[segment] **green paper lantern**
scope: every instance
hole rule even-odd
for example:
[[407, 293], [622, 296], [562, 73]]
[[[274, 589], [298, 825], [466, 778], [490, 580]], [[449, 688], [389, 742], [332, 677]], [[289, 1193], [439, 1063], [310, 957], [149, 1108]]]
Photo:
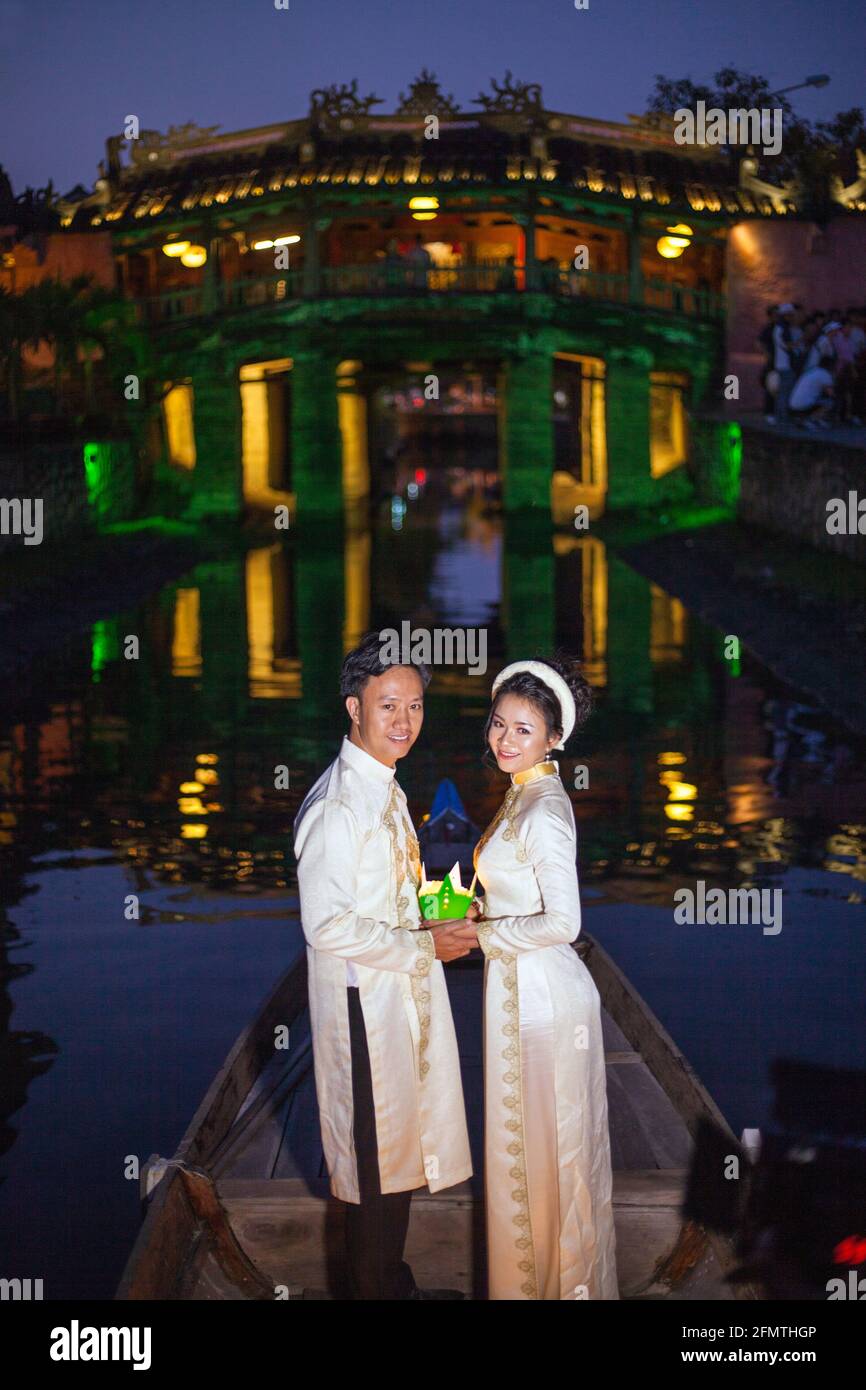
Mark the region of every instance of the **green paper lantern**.
[[[455, 865], [451, 872], [442, 880], [427, 881], [426, 876], [422, 876], [422, 882], [418, 892], [419, 905], [422, 917], [427, 921], [438, 921], [459, 919], [465, 917], [467, 910], [473, 901], [473, 894], [463, 889], [460, 877], [459, 865]], [[456, 887], [452, 881], [452, 873], [456, 877]]]

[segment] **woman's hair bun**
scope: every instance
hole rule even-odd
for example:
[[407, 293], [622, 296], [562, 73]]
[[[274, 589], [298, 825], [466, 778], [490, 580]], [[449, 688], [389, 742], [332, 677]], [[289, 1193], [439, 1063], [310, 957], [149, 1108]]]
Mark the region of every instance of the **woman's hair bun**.
[[575, 729], [580, 728], [588, 719], [593, 707], [593, 690], [582, 673], [581, 664], [574, 656], [561, 650], [557, 650], [553, 657], [542, 657], [536, 658], [553, 668], [566, 683], [575, 701], [576, 718]]

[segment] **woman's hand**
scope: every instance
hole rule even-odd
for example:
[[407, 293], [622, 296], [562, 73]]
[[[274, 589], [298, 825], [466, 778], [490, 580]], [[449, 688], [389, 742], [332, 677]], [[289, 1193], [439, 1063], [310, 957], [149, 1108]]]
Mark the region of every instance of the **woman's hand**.
[[455, 929], [458, 939], [465, 943], [470, 948], [478, 946], [477, 929], [477, 919], [469, 917], [468, 913], [472, 909], [467, 909], [467, 916], [463, 919], [456, 919], [447, 924]]
[[465, 921], [476, 922], [483, 918], [483, 908], [476, 898], [466, 911]]

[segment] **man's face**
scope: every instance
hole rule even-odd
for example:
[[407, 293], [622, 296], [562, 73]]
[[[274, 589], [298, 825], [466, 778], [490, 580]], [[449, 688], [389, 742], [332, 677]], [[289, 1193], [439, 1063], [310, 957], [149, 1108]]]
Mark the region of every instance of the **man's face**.
[[423, 721], [423, 683], [417, 670], [412, 667], [393, 666], [381, 675], [369, 678], [359, 698], [350, 696], [346, 700], [346, 707], [353, 724], [350, 739], [379, 761], [391, 767], [409, 752], [420, 732]]

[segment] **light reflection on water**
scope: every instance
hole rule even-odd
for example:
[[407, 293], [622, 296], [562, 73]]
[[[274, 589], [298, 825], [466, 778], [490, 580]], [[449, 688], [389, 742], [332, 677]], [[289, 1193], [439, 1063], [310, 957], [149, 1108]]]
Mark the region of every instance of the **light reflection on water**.
[[[15, 1187], [26, 1180], [14, 1165], [16, 1139], [28, 1126], [28, 1106], [58, 1056], [90, 1024], [56, 993], [40, 1008], [40, 971], [48, 978], [62, 874], [78, 885], [65, 910], [75, 930], [85, 923], [74, 967], [84, 978], [117, 934], [137, 932], [143, 974], [192, 953], [188, 970], [202, 969], [207, 935], [182, 943], [172, 931], [209, 932], [227, 954], [189, 987], [207, 991], [208, 1012], [194, 1027], [201, 1053], [171, 1103], [159, 1094], [170, 1029], [148, 1035], [153, 1060], [140, 1103], [151, 1117], [143, 1143], [169, 1150], [238, 1026], [298, 943], [290, 825], [306, 790], [337, 749], [345, 723], [336, 685], [343, 653], [369, 628], [484, 626], [489, 670], [479, 677], [452, 667], [434, 671], [421, 738], [399, 773], [417, 823], [429, 806], [440, 777], [453, 776], [474, 820], [483, 827], [500, 802], [503, 781], [482, 766], [480, 736], [492, 674], [504, 661], [563, 647], [581, 656], [598, 700], [593, 718], [562, 766], [566, 787], [587, 767], [589, 787], [573, 791], [588, 928], [608, 944], [689, 1056], [701, 1048], [687, 1009], [665, 995], [628, 943], [668, 922], [675, 886], [700, 878], [727, 885], [779, 885], [796, 871], [799, 894], [861, 913], [866, 875], [866, 760], [856, 740], [746, 659], [738, 676], [724, 657], [723, 635], [692, 618], [680, 602], [642, 578], [594, 537], [523, 538], [475, 503], [460, 511], [444, 508], [435, 525], [421, 525], [410, 507], [400, 526], [350, 527], [335, 541], [296, 539], [210, 559], [160, 589], [136, 610], [106, 616], [3, 697], [0, 709], [0, 855], [5, 937], [3, 1144]], [[740, 1097], [726, 1094], [710, 1053], [698, 1068], [721, 1105], [733, 1114]], [[26, 1025], [11, 1013], [33, 963]], [[106, 881], [106, 853], [119, 874], [106, 900], [86, 885]], [[125, 919], [121, 902], [131, 893], [141, 900], [138, 918]], [[123, 659], [129, 634], [140, 637], [140, 659]], [[115, 1136], [119, 1152], [130, 1144], [125, 1131]]]

